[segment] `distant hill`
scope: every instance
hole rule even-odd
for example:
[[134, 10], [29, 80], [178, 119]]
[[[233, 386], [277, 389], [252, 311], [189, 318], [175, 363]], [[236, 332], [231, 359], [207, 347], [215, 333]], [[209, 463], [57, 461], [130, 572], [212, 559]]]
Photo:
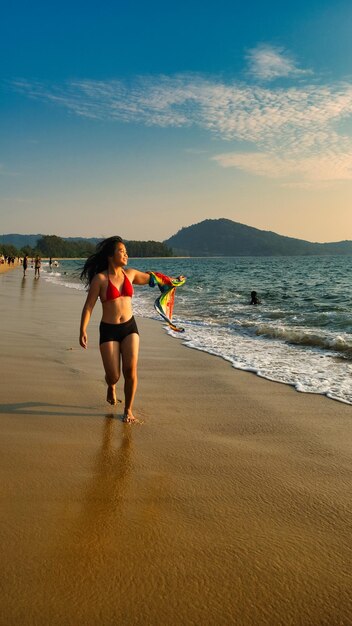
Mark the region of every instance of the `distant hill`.
[[41, 233], [36, 235], [34, 234], [25, 235], [19, 234], [4, 234], [0, 236], [0, 244], [10, 245], [14, 245], [16, 248], [20, 249], [25, 246], [29, 246], [35, 248], [37, 241], [42, 237]]
[[163, 243], [172, 248], [175, 255], [200, 256], [292, 256], [315, 255], [352, 255], [352, 241], [344, 241], [333, 243], [316, 243], [284, 236], [268, 231], [261, 230], [235, 222], [231, 220], [222, 218], [223, 219], [208, 219], [196, 224], [183, 228]]
[[[0, 236], [0, 244], [11, 244], [20, 249], [25, 246], [30, 246], [31, 248], [35, 248], [38, 240], [42, 238], [44, 234], [31, 234], [27, 235], [19, 234], [4, 234]], [[64, 238], [65, 241], [72, 242], [87, 242], [95, 245], [103, 238], [93, 238], [73, 237]]]
[[93, 244], [94, 246], [100, 241], [103, 239], [102, 237], [98, 238], [92, 237], [94, 238], [74, 237], [67, 237], [62, 239], [66, 240], [64, 241], [71, 242], [83, 242]]
[[[174, 235], [162, 243], [158, 242], [144, 242], [134, 241], [126, 242], [131, 256], [169, 256], [172, 248], [174, 255], [197, 256], [293, 256], [316, 255], [352, 255], [352, 241], [344, 241], [332, 243], [314, 243], [299, 239], [283, 236], [273, 232], [261, 230], [226, 219], [208, 219], [180, 230]], [[0, 245], [13, 245], [19, 250], [26, 246], [36, 249], [37, 242], [46, 236], [40, 234], [36, 235], [7, 234], [0, 236]], [[72, 249], [74, 243], [96, 245], [102, 238], [69, 237], [60, 239], [71, 245]]]

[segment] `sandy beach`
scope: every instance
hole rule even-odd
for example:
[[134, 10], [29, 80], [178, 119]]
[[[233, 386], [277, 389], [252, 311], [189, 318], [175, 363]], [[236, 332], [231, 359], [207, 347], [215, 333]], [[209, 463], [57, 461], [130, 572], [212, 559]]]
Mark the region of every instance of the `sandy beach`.
[[[78, 346], [78, 327], [85, 293], [34, 279], [34, 273], [8, 272], [0, 276], [1, 354], [1, 394], [0, 413], [1, 441], [1, 624], [12, 625], [219, 625], [352, 625], [351, 525], [352, 431], [352, 407], [320, 396], [297, 393], [293, 388], [238, 371], [218, 358], [186, 347], [166, 334], [160, 322], [139, 318], [141, 345], [136, 413], [145, 423], [131, 426], [121, 422], [123, 404], [111, 408], [105, 401], [105, 384], [98, 346], [99, 303], [89, 326], [89, 347], [86, 352]], [[119, 382], [118, 397], [122, 398], [122, 386]]]
[[10, 266], [8, 263], [4, 263], [0, 264], [0, 274], [2, 274], [8, 272], [9, 270], [18, 269], [22, 264], [20, 263], [16, 260], [14, 264], [11, 263]]

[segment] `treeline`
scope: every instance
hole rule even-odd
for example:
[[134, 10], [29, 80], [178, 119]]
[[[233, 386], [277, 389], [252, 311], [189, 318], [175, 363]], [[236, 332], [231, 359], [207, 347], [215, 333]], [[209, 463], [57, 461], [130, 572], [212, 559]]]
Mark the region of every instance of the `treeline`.
[[[26, 254], [31, 257], [38, 255], [42, 257], [65, 258], [85, 258], [92, 254], [95, 250], [95, 246], [90, 242], [83, 239], [69, 241], [54, 235], [45, 235], [38, 239], [35, 248], [27, 245], [17, 248], [12, 244], [0, 244], [0, 252], [7, 256], [18, 256], [22, 257]], [[160, 242], [152, 241], [127, 241], [126, 246], [130, 257], [168, 257], [172, 256], [172, 249]]]
[[126, 245], [129, 257], [169, 257], [173, 256], [172, 249], [167, 246], [164, 243], [155, 241], [127, 241]]
[[35, 246], [25, 245], [20, 248], [18, 248], [12, 244], [0, 244], [1, 252], [6, 256], [18, 256], [23, 257], [26, 253], [30, 258], [38, 255], [42, 257], [65, 258], [65, 257], [72, 258], [76, 257], [81, 258], [85, 258], [94, 252], [95, 246], [92, 244], [83, 240], [79, 241], [65, 241], [64, 239], [54, 235], [49, 235], [47, 236], [42, 236], [37, 242]]
[[45, 235], [38, 240], [36, 246], [39, 255], [44, 257], [65, 258], [85, 258], [94, 252], [96, 246], [84, 240], [74, 241], [67, 241], [64, 239], [54, 235]]
[[0, 256], [3, 255], [6, 257], [16, 257], [23, 256], [19, 250], [13, 245], [11, 244], [0, 244]]

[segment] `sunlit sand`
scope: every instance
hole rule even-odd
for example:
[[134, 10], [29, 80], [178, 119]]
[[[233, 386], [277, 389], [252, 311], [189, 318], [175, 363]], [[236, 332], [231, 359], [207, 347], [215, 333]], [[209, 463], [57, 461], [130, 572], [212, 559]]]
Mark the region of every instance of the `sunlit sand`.
[[[0, 276], [0, 312], [2, 321], [2, 359], [0, 416], [2, 497], [0, 543], [1, 581], [1, 622], [7, 625], [120, 624], [192, 624], [285, 625], [352, 624], [351, 523], [350, 491], [352, 468], [352, 407], [315, 395], [299, 394], [289, 387], [234, 370], [228, 362], [186, 347], [165, 334], [160, 322], [138, 319], [141, 341], [136, 416], [142, 415], [145, 423], [140, 429], [122, 422], [122, 410], [110, 406], [107, 415], [106, 388], [98, 345], [99, 311], [91, 320], [89, 349], [75, 349], [83, 294], [39, 280], [22, 281], [20, 269]], [[117, 394], [123, 394], [122, 380], [117, 385]]]

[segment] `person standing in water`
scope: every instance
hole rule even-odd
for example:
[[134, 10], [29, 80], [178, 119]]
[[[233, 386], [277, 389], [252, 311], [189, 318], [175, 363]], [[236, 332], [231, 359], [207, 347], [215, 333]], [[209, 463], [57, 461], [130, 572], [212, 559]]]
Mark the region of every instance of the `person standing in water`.
[[100, 335], [100, 351], [105, 372], [105, 378], [107, 385], [107, 401], [112, 405], [116, 405], [116, 384], [120, 377], [120, 362], [122, 362], [122, 370], [124, 378], [124, 391], [125, 399], [124, 422], [133, 422], [137, 421], [133, 413], [133, 406], [137, 385], [137, 369], [139, 346], [139, 333], [132, 309], [133, 284], [146, 285], [150, 282], [150, 274], [130, 268], [126, 269], [128, 258], [126, 247], [120, 236], [114, 236], [101, 241], [96, 248], [96, 252], [86, 260], [81, 274], [81, 278], [89, 288], [88, 294], [82, 311], [79, 342], [84, 349], [88, 348], [87, 327], [98, 296], [102, 304], [102, 318], [99, 329]]
[[26, 254], [25, 253], [23, 260], [22, 265], [23, 263], [23, 277], [27, 276], [26, 275], [26, 273], [28, 266], [28, 258]]
[[41, 260], [38, 254], [35, 258], [35, 278], [39, 278], [40, 276]]

